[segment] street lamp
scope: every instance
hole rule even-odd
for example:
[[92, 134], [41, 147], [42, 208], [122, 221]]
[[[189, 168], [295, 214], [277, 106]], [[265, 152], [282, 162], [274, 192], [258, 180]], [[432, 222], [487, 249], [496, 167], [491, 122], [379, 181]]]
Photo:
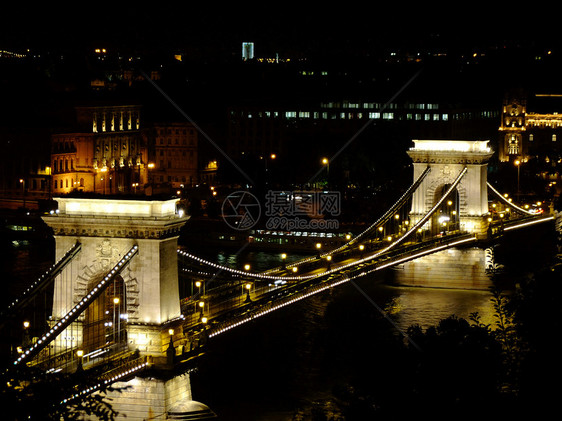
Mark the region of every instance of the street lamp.
[[329, 162], [328, 158], [323, 158], [322, 160], [322, 164], [326, 166], [327, 172], [327, 183], [326, 183], [329, 190]]
[[26, 205], [25, 188], [25, 181], [24, 179], [20, 179], [19, 181], [22, 186], [23, 204], [23, 208], [24, 210], [26, 209]]
[[47, 185], [48, 191], [48, 200], [51, 200], [51, 179], [52, 171], [50, 166], [47, 166], [46, 169], [47, 180], [48, 186]]
[[76, 351], [76, 354], [78, 358], [78, 364], [77, 371], [81, 371], [83, 368], [83, 360], [82, 362], [83, 356], [83, 350], [80, 349]]
[[105, 182], [106, 177], [105, 173], [108, 171], [106, 166], [105, 166], [100, 169], [100, 170], [103, 174], [101, 178], [101, 181], [103, 181], [103, 193], [105, 196], [106, 190], [106, 180]]
[[24, 329], [22, 341], [22, 345], [23, 347], [27, 347], [30, 343], [29, 333], [28, 329], [30, 325], [30, 322], [28, 321], [24, 321], [23, 324]]
[[203, 301], [199, 301], [198, 304], [200, 311], [200, 316], [199, 316], [200, 318], [203, 317], [204, 312], [205, 302]]
[[519, 203], [520, 185], [520, 169], [521, 161], [519, 160], [515, 160], [514, 163], [516, 165], [517, 169], [517, 200]]
[[[113, 300], [114, 307], [113, 308], [113, 320], [114, 342], [118, 341], [119, 332], [120, 328], [119, 306], [120, 299], [118, 297], [114, 297]], [[117, 330], [117, 335], [115, 332], [115, 327], [116, 323], [118, 327]]]
[[286, 267], [286, 261], [287, 255], [286, 253], [282, 253], [281, 256], [282, 262], [282, 266], [284, 270]]
[[245, 302], [247, 303], [251, 302], [250, 293], [251, 287], [252, 289], [252, 285], [251, 283], [247, 283], [245, 284], [246, 294], [246, 298]]
[[[198, 295], [201, 296], [201, 289], [202, 285], [204, 288], [204, 283], [200, 282], [202, 281], [197, 281], [196, 280], [195, 285], [198, 289]], [[204, 289], [203, 291], [203, 296], [204, 294]], [[193, 292], [192, 290], [192, 294], [193, 296]]]

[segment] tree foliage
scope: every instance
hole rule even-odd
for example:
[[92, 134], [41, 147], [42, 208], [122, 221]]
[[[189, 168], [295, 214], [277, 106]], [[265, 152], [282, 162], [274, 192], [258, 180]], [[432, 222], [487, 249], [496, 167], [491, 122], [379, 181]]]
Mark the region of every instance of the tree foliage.
[[86, 414], [104, 421], [113, 421], [118, 413], [112, 408], [110, 399], [106, 396], [106, 392], [117, 389], [102, 386], [94, 393], [81, 394], [78, 398], [71, 399], [74, 395], [91, 387], [97, 386], [99, 382], [96, 376], [85, 371], [78, 371], [72, 374], [64, 373], [49, 373], [43, 370], [25, 366], [6, 370], [1, 374], [0, 403], [3, 409], [2, 419], [7, 421], [18, 420], [62, 420], [77, 421], [83, 419]]

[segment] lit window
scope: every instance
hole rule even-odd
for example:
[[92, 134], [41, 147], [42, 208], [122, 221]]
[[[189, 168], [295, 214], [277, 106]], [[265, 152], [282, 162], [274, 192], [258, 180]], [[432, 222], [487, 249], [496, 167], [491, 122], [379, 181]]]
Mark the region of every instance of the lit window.
[[529, 141], [533, 141], [534, 139], [534, 135], [533, 134], [529, 134]]
[[556, 134], [553, 134], [552, 137], [552, 141], [555, 142], [556, 140]]
[[508, 146], [508, 154], [511, 155], [518, 155], [519, 153], [519, 147], [517, 139], [515, 136], [512, 136], [509, 141]]

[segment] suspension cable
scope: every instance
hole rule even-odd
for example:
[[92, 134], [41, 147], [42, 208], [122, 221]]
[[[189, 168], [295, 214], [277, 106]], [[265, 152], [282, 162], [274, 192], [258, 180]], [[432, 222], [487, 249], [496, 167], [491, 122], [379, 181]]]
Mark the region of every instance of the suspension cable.
[[73, 322], [79, 317], [82, 313], [107, 287], [111, 282], [122, 270], [131, 259], [135, 256], [138, 251], [138, 246], [134, 245], [124, 257], [100, 280], [96, 286], [71, 309], [47, 332], [32, 346], [23, 353], [13, 364], [16, 365], [25, 361], [36, 355], [43, 349]]

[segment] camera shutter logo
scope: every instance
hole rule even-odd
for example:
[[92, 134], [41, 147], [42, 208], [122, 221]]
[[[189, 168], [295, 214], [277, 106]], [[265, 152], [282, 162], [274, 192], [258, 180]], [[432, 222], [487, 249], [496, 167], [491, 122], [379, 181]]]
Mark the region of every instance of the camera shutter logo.
[[261, 205], [257, 198], [251, 193], [243, 191], [237, 191], [227, 196], [223, 202], [222, 207], [222, 216], [227, 225], [234, 229], [241, 230], [246, 230], [252, 228], [259, 221], [261, 214]]

